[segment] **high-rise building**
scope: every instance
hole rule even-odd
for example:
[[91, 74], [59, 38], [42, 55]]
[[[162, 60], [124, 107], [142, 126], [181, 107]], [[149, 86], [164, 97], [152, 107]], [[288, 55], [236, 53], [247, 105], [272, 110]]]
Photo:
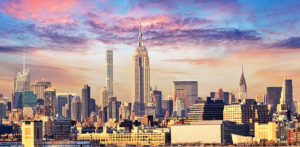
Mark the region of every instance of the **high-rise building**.
[[14, 80], [14, 93], [17, 92], [29, 91], [30, 89], [30, 76], [29, 69], [26, 69], [25, 66], [25, 53], [24, 51], [23, 64], [23, 71], [18, 73], [16, 78]]
[[37, 95], [32, 92], [34, 91], [23, 91], [22, 96], [22, 108], [27, 107], [25, 106], [32, 107], [37, 105]]
[[108, 108], [107, 106], [108, 119], [118, 120], [119, 118], [118, 119], [119, 115], [119, 108], [121, 104], [121, 102], [117, 101], [117, 98], [115, 97], [110, 97], [109, 99]]
[[81, 120], [82, 120], [87, 117], [89, 117], [90, 113], [90, 109], [89, 105], [90, 99], [90, 86], [87, 85], [86, 84], [82, 90], [81, 105], [82, 103]]
[[161, 114], [162, 104], [162, 96], [161, 91], [155, 90], [154, 89], [153, 93], [155, 97], [155, 101], [156, 115], [158, 118]]
[[119, 109], [119, 119], [121, 120], [125, 120], [123, 119], [127, 120], [130, 120], [131, 112], [131, 107], [132, 107], [131, 103], [125, 103], [121, 104], [121, 105]]
[[108, 97], [109, 99], [108, 94], [108, 89], [105, 87], [103, 87], [101, 91], [100, 100], [100, 104], [102, 108], [108, 105]]
[[89, 102], [89, 106], [90, 108], [89, 109], [90, 113], [93, 112], [95, 112], [96, 104], [95, 99], [93, 98], [91, 98]]
[[[4, 102], [0, 102], [0, 119], [6, 117], [6, 104]], [[2, 123], [1, 121], [0, 124]]]
[[113, 50], [109, 49], [110, 50], [106, 50], [106, 86], [108, 89], [108, 97], [113, 97]]
[[247, 100], [247, 88], [246, 81], [244, 76], [243, 67], [242, 68], [242, 74], [240, 79], [239, 88], [239, 99], [243, 100], [243, 102], [246, 98]]
[[282, 87], [267, 87], [266, 104], [271, 105], [271, 113], [273, 113], [277, 111], [277, 105], [280, 104], [280, 99], [281, 95]]
[[135, 114], [140, 116], [145, 114], [145, 107], [148, 103], [148, 101], [150, 94], [150, 69], [148, 53], [145, 46], [143, 45], [142, 38], [141, 25], [140, 23], [139, 36], [138, 43], [139, 43], [134, 52], [134, 54], [132, 58], [132, 78], [131, 85], [132, 83], [131, 91], [133, 106], [133, 110]]
[[72, 100], [71, 107], [71, 118], [72, 120], [76, 120], [80, 122], [81, 120], [81, 106], [82, 106], [79, 98], [75, 98]]
[[292, 80], [290, 79], [286, 79], [284, 78], [283, 86], [282, 89], [281, 93], [280, 104], [286, 104], [288, 106], [288, 110], [292, 111], [290, 112], [295, 112], [295, 106], [293, 98], [293, 91]]
[[173, 96], [174, 108], [176, 103], [177, 99], [182, 99], [184, 103], [184, 107], [187, 108], [189, 108], [194, 104], [198, 97], [198, 85], [197, 81], [173, 81]]
[[12, 100], [13, 109], [22, 109], [22, 92], [15, 92], [13, 96], [13, 102]]
[[43, 99], [44, 101], [44, 93], [45, 89], [49, 88], [50, 86], [51, 88], [51, 82], [42, 80], [43, 81], [37, 81], [33, 84], [31, 85], [31, 89], [33, 92], [33, 93], [37, 95], [37, 99]]
[[50, 112], [51, 114], [49, 115], [53, 116], [55, 115], [55, 111], [56, 99], [56, 89], [52, 88], [54, 87], [50, 87], [46, 89], [45, 88], [44, 94], [45, 102], [44, 100], [44, 105], [50, 108]]
[[60, 116], [62, 116], [62, 107], [66, 105], [68, 102], [68, 97], [67, 97], [63, 95], [57, 95], [56, 106], [55, 105], [56, 109], [55, 107], [55, 113], [59, 115]]
[[180, 98], [176, 100], [173, 114], [174, 114], [175, 117], [185, 117], [186, 115], [186, 110], [184, 106], [184, 101]]

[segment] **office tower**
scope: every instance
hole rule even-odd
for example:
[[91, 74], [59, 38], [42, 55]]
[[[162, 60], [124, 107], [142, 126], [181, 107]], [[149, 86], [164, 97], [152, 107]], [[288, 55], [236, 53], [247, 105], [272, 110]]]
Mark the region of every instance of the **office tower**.
[[60, 117], [45, 116], [41, 117], [37, 120], [41, 120], [43, 124], [43, 136], [45, 140], [50, 140], [48, 139], [55, 140], [65, 140], [70, 139], [71, 129], [71, 120], [68, 118]]
[[119, 109], [119, 119], [121, 120], [125, 120], [123, 119], [127, 120], [130, 120], [131, 113], [131, 109], [132, 105], [131, 103], [125, 103], [121, 104], [121, 105]]
[[24, 147], [41, 146], [42, 146], [43, 142], [43, 126], [42, 121], [23, 121], [22, 124], [22, 128], [21, 126], [22, 132], [22, 143], [24, 146]]
[[266, 104], [271, 105], [271, 113], [273, 113], [277, 111], [277, 105], [280, 104], [280, 99], [281, 95], [282, 87], [267, 87], [267, 89]]
[[113, 97], [113, 50], [109, 50], [111, 49], [107, 50], [106, 51], [106, 86], [108, 89], [108, 97]]
[[90, 108], [89, 106], [90, 98], [90, 87], [88, 85], [84, 85], [84, 89], [83, 87], [82, 92], [81, 102], [82, 106], [81, 109], [82, 107], [81, 114], [81, 120], [82, 120], [87, 117], [89, 117], [90, 111], [89, 112]]
[[58, 116], [62, 116], [66, 117], [71, 118], [71, 107], [72, 99], [76, 97], [74, 96], [77, 94], [71, 93], [56, 93], [57, 97], [56, 98], [56, 108], [54, 109], [56, 109], [55, 113], [60, 115]]
[[16, 78], [14, 80], [14, 93], [17, 92], [29, 91], [30, 89], [30, 76], [29, 69], [26, 69], [25, 66], [25, 52], [24, 50], [23, 65], [23, 71], [18, 73]]
[[183, 100], [185, 109], [186, 108], [189, 108], [194, 104], [198, 97], [198, 85], [197, 81], [173, 81], [173, 96], [174, 108], [176, 103], [177, 99], [181, 98]]
[[220, 100], [224, 101], [224, 93], [222, 89], [219, 89], [217, 93], [215, 93], [214, 101], [215, 100]]
[[109, 99], [108, 94], [108, 89], [105, 87], [103, 87], [101, 91], [100, 100], [100, 104], [102, 108], [108, 105], [108, 97]]
[[230, 91], [229, 96], [229, 98], [228, 103], [229, 101], [228, 105], [229, 104], [235, 103], [235, 99], [236, 101], [235, 96], [232, 91], [231, 93]]
[[158, 118], [161, 114], [162, 104], [162, 96], [161, 91], [155, 90], [153, 92], [155, 99], [155, 103], [156, 115]]
[[82, 108], [81, 102], [79, 98], [75, 98], [72, 100], [71, 107], [71, 118], [72, 120], [76, 120], [80, 122], [81, 122], [81, 106]]
[[118, 120], [119, 118], [118, 119], [119, 115], [119, 108], [121, 104], [121, 102], [117, 101], [117, 98], [115, 97], [110, 97], [109, 100], [107, 111], [107, 112], [108, 119]]
[[89, 107], [90, 114], [92, 112], [95, 112], [96, 102], [95, 104], [95, 99], [91, 98], [89, 104], [90, 109]]
[[34, 91], [23, 91], [22, 96], [22, 108], [27, 107], [33, 107], [37, 105], [37, 95], [32, 92]]
[[215, 98], [216, 92], [210, 92], [210, 98], [213, 99]]
[[13, 102], [12, 100], [13, 109], [22, 109], [22, 92], [15, 92], [13, 96]]
[[186, 115], [186, 110], [184, 106], [184, 101], [180, 98], [176, 100], [174, 109], [174, 113], [173, 113], [175, 117], [185, 117]]
[[148, 103], [148, 101], [150, 94], [150, 69], [148, 53], [145, 46], [143, 44], [142, 40], [141, 23], [140, 25], [139, 34], [138, 45], [135, 50], [132, 59], [132, 78], [131, 85], [132, 83], [131, 91], [133, 107], [133, 111], [135, 112], [135, 115], [141, 116], [145, 114], [145, 107]]
[[256, 97], [256, 102], [266, 104], [266, 96], [267, 98], [266, 94], [257, 94]]
[[31, 89], [33, 92], [33, 93], [37, 95], [37, 99], [43, 99], [44, 101], [44, 93], [45, 89], [49, 88], [50, 86], [51, 88], [51, 82], [42, 80], [43, 81], [37, 81], [33, 84], [31, 85]]
[[106, 107], [103, 107], [102, 112], [102, 120], [103, 122], [107, 122], [108, 118], [108, 106], [104, 106]]
[[[1, 119], [5, 117], [6, 117], [6, 104], [4, 102], [0, 102], [0, 117]], [[1, 121], [0, 123], [1, 125]]]
[[223, 92], [224, 94], [224, 101], [223, 101], [225, 105], [226, 103], [226, 105], [230, 103], [229, 101], [229, 97], [230, 93], [228, 92]]
[[148, 116], [152, 116], [150, 117], [155, 118], [156, 114], [157, 114], [156, 111], [156, 107], [154, 106], [146, 106], [145, 111], [145, 115]]
[[59, 115], [60, 116], [62, 116], [62, 107], [64, 107], [68, 102], [68, 97], [66, 96], [57, 94], [57, 98], [56, 102], [55, 113]]
[[284, 79], [283, 85], [281, 93], [280, 104], [286, 104], [288, 108], [291, 112], [295, 112], [295, 106], [293, 98], [293, 91], [292, 80], [288, 79]]
[[188, 114], [188, 121], [192, 121], [209, 120], [223, 120], [223, 115], [224, 103], [221, 101], [216, 101], [208, 100], [208, 101], [195, 104], [190, 108], [190, 112]]
[[[295, 113], [300, 114], [300, 100], [299, 99], [295, 101], [295, 106], [296, 110]], [[299, 137], [299, 139], [300, 139], [300, 138]]]
[[56, 89], [52, 88], [54, 87], [50, 87], [46, 89], [45, 88], [44, 94], [45, 102], [44, 100], [44, 104], [46, 107], [44, 108], [48, 109], [49, 107], [50, 115], [52, 116], [56, 115], [55, 114], [56, 96]]
[[247, 87], [246, 82], [243, 71], [243, 66], [242, 69], [242, 74], [240, 79], [239, 88], [239, 99], [243, 100], [243, 102], [246, 98], [247, 100]]

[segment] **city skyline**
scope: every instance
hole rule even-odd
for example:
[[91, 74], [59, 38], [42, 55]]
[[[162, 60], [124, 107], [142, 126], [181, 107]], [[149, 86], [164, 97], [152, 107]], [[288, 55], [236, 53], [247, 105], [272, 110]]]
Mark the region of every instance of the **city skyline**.
[[[172, 85], [173, 81], [187, 80], [198, 81], [198, 94], [202, 97], [208, 96], [210, 92], [222, 87], [224, 91], [233, 91], [237, 97], [242, 64], [244, 64], [244, 73], [247, 84], [247, 98], [255, 98], [256, 94], [266, 93], [266, 87], [282, 86], [284, 76], [294, 81], [294, 100], [300, 96], [300, 71], [297, 66], [300, 62], [299, 56], [300, 40], [298, 7], [297, 3], [290, 2], [284, 3], [277, 1], [266, 3], [238, 1], [232, 1], [225, 3], [218, 1], [198, 3], [194, 2], [190, 11], [178, 6], [183, 2], [159, 2], [147, 1], [143, 3], [135, 2], [116, 2], [116, 3], [88, 1], [84, 3], [76, 0], [67, 1], [59, 7], [51, 8], [47, 6], [56, 5], [56, 0], [48, 3], [36, 3], [32, 5], [28, 0], [18, 4], [14, 1], [0, 1], [1, 38], [0, 53], [0, 69], [5, 72], [0, 73], [0, 90], [6, 97], [10, 98], [13, 88], [13, 80], [17, 73], [22, 71], [23, 48], [26, 50], [26, 67], [30, 68], [31, 84], [43, 78], [51, 82], [58, 92], [73, 92], [80, 96], [83, 85], [87, 84], [91, 86], [91, 97], [99, 103], [101, 88], [105, 86], [105, 51], [109, 48], [114, 50], [114, 92], [119, 100], [130, 102], [131, 66], [131, 59], [138, 36], [138, 23], [142, 22], [144, 41], [151, 59], [151, 87], [157, 87], [162, 91], [163, 99], [167, 99], [167, 95], [172, 95]], [[286, 9], [292, 10], [285, 14], [279, 12]], [[106, 7], [113, 7], [117, 10], [112, 11]], [[199, 12], [192, 11], [202, 8]], [[156, 9], [151, 11], [151, 6]]]

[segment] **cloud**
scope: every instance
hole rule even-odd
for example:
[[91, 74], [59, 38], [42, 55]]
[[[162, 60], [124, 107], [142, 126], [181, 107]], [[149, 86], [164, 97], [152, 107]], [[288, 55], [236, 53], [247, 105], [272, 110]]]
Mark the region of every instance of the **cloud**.
[[34, 47], [24, 46], [0, 46], [0, 53], [20, 53], [24, 51], [25, 50], [27, 52], [33, 52], [38, 50], [38, 49]]
[[300, 37], [290, 37], [290, 38], [283, 40], [282, 40], [271, 45], [271, 47], [276, 48], [292, 49], [300, 49]]
[[216, 65], [220, 63], [221, 63], [221, 61], [216, 59], [209, 58], [205, 59], [197, 59], [186, 58], [182, 59], [170, 59], [164, 60], [162, 61], [169, 62], [173, 62], [186, 63], [196, 65], [200, 65], [207, 64], [213, 66], [211, 65]]
[[67, 23], [74, 22], [74, 19], [70, 16], [77, 11], [75, 9], [78, 4], [79, 4], [80, 0], [66, 0], [62, 1], [58, 0], [12, 0], [3, 2], [0, 6], [2, 12], [16, 18], [23, 20], [33, 20], [42, 23]]

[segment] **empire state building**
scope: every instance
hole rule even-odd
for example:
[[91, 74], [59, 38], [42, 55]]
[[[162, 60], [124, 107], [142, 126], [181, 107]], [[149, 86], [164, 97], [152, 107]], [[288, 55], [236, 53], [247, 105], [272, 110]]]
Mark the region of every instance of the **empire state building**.
[[148, 53], [145, 46], [143, 44], [142, 39], [141, 24], [140, 22], [139, 30], [138, 45], [135, 50], [132, 59], [132, 69], [131, 94], [133, 105], [133, 111], [134, 111], [136, 115], [141, 116], [145, 114], [145, 107], [147, 106], [150, 93], [150, 70]]

